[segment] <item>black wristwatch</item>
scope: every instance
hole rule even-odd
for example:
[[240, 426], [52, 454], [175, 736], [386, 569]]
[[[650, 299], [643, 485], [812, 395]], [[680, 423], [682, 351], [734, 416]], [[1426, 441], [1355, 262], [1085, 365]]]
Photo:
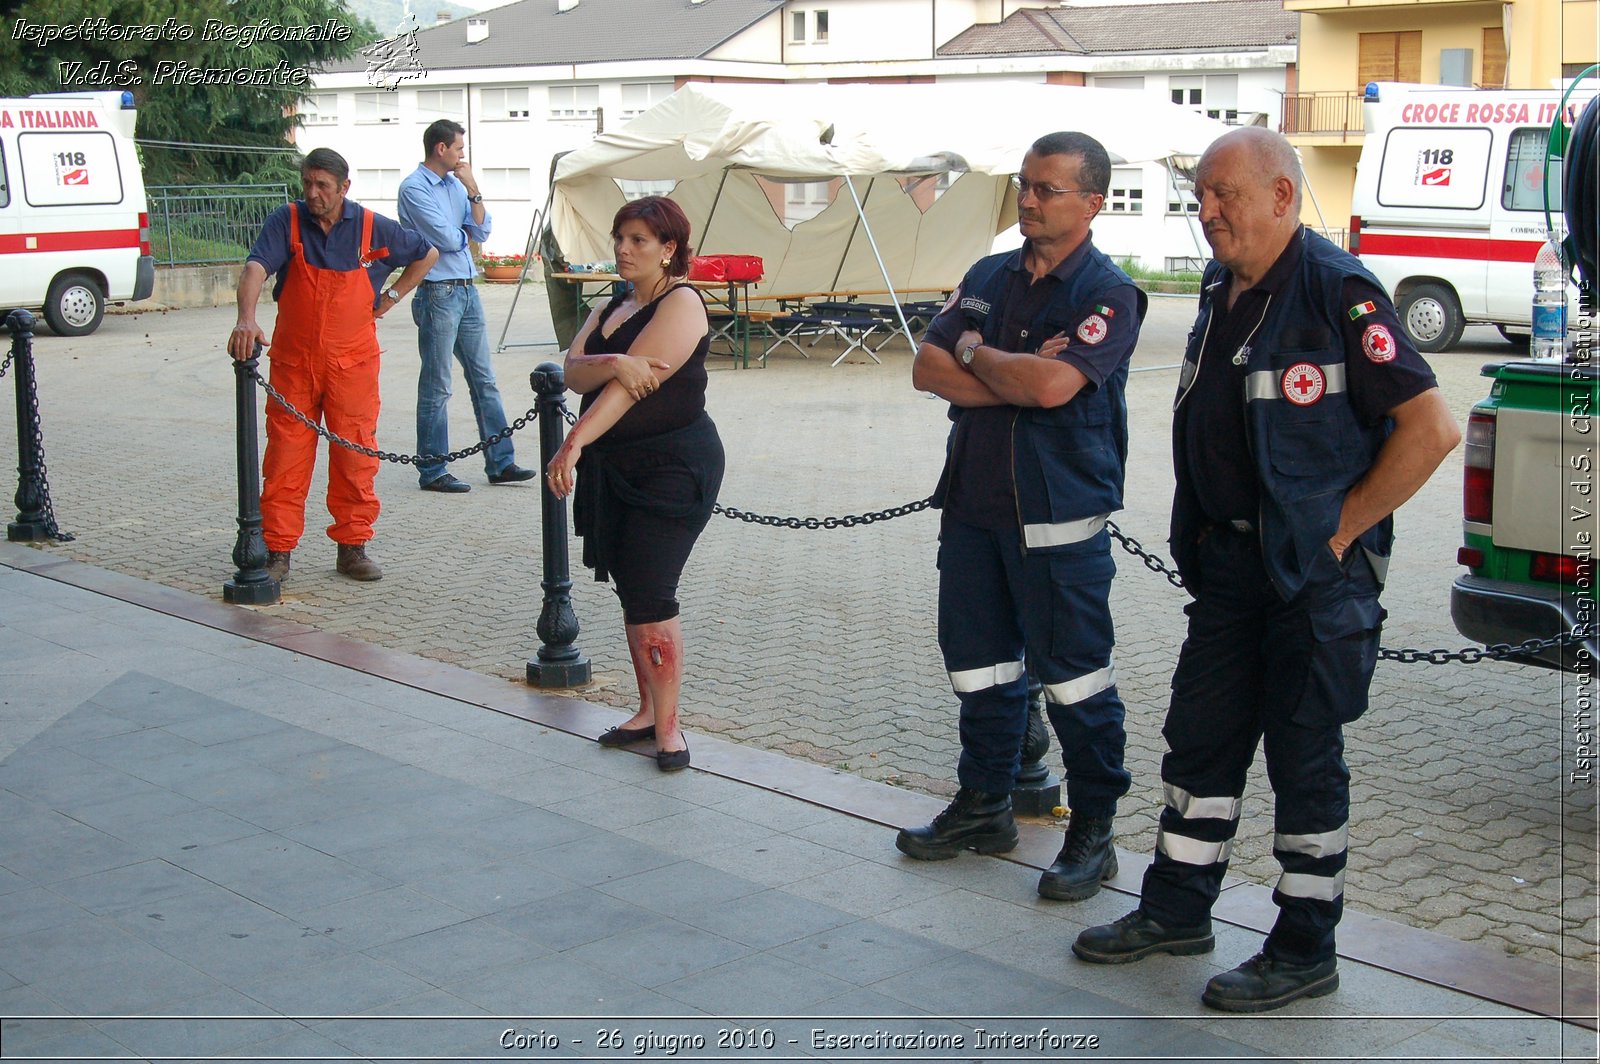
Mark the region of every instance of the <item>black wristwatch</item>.
[[471, 204], [482, 204], [484, 197], [480, 192], [479, 194], [468, 195], [468, 202]]

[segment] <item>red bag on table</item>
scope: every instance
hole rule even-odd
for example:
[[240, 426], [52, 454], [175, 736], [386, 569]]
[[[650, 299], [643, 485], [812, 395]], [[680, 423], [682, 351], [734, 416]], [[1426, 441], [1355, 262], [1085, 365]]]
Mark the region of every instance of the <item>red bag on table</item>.
[[750, 282], [759, 281], [763, 275], [764, 264], [760, 256], [720, 254], [692, 257], [688, 277], [693, 281], [730, 282]]

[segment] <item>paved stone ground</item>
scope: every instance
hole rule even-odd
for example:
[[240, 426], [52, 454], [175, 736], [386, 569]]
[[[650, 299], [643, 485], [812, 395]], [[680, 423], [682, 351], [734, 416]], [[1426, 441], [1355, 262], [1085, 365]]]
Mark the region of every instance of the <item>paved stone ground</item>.
[[[1348, 731], [1348, 756], [1355, 778], [1349, 906], [1543, 960], [1592, 963], [1596, 957], [1595, 790], [1566, 782], [1574, 751], [1565, 719], [1578, 697], [1572, 678], [1515, 664], [1407, 666], [1380, 664], [1370, 712]], [[691, 727], [937, 795], [953, 792], [954, 707], [934, 643], [935, 515], [925, 513], [853, 530], [793, 531], [715, 519], [688, 566], [682, 594], [689, 655], [685, 718]], [[37, 344], [47, 455], [59, 519], [78, 540], [49, 550], [187, 590], [219, 596], [234, 536], [232, 377], [220, 346], [234, 315], [225, 309], [112, 316], [95, 336], [75, 341], [41, 335]], [[278, 613], [306, 624], [522, 682], [540, 603], [538, 489], [487, 486], [474, 459], [453, 467], [476, 487], [464, 497], [418, 493], [411, 469], [385, 465], [377, 483], [386, 508], [372, 547], [388, 573], [378, 585], [354, 585], [333, 575], [333, 547], [318, 533], [319, 476], [309, 526]], [[782, 355], [764, 370], [714, 366], [709, 403], [729, 450], [723, 503], [759, 513], [822, 516], [865, 512], [925, 497], [936, 479], [946, 425], [943, 405], [909, 388], [909, 352], [895, 344], [879, 366]], [[1121, 690], [1130, 710], [1128, 760], [1136, 782], [1118, 820], [1122, 846], [1148, 851], [1159, 803], [1160, 724], [1182, 628], [1182, 594], [1123, 554], [1114, 594]], [[1459, 537], [1460, 452], [1401, 513], [1386, 646], [1462, 647], [1448, 619], [1448, 594]], [[1129, 391], [1133, 442], [1124, 530], [1149, 545], [1163, 546], [1172, 483], [1167, 435], [1176, 356], [1192, 316], [1192, 299], [1155, 299]], [[579, 572], [573, 596], [597, 679], [580, 696], [625, 708], [634, 696], [615, 597]], [[380, 328], [386, 353], [380, 444], [398, 452], [414, 445], [415, 336], [404, 307]], [[1509, 352], [1491, 330], [1472, 328], [1458, 350], [1434, 359], [1444, 390], [1459, 418], [1486, 391], [1478, 367]], [[1270, 794], [1258, 764], [1232, 869], [1255, 882], [1271, 883]], [[511, 416], [533, 405], [525, 374], [552, 349], [512, 348], [496, 357]], [[540, 288], [529, 287], [509, 333], [513, 344], [551, 337]], [[452, 407], [455, 446], [471, 437], [470, 403], [459, 392]], [[485, 289], [498, 336], [510, 292]], [[533, 432], [519, 438], [519, 461], [537, 464]], [[0, 433], [0, 463], [11, 465], [15, 441]]]

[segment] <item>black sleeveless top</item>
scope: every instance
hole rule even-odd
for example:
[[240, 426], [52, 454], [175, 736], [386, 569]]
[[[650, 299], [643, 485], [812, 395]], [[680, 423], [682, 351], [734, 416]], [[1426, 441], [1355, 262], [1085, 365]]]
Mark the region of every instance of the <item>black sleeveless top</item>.
[[[635, 403], [601, 439], [612, 442], [644, 438], [683, 428], [695, 421], [704, 411], [708, 375], [705, 363], [709, 346], [709, 330], [699, 341], [688, 360], [652, 394]], [[677, 284], [637, 311], [608, 336], [601, 334], [604, 324], [627, 294], [618, 293], [607, 303], [595, 328], [586, 339], [584, 354], [626, 353], [653, 316], [663, 298], [679, 288], [694, 288], [685, 284]], [[580, 414], [586, 412], [603, 391], [603, 386], [588, 393], [581, 399]], [[650, 351], [634, 352], [648, 357]]]

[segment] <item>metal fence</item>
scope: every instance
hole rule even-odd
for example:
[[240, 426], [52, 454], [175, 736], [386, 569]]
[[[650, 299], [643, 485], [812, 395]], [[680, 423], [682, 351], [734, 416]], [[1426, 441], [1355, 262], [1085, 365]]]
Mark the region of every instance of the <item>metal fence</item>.
[[173, 266], [240, 262], [245, 258], [269, 213], [290, 200], [287, 184], [256, 184], [177, 186], [150, 186], [146, 189], [149, 206], [152, 250], [158, 265]]
[[1336, 135], [1345, 140], [1364, 135], [1363, 93], [1354, 92], [1309, 92], [1305, 93], [1285, 93], [1284, 98], [1281, 132], [1292, 135], [1298, 134]]

